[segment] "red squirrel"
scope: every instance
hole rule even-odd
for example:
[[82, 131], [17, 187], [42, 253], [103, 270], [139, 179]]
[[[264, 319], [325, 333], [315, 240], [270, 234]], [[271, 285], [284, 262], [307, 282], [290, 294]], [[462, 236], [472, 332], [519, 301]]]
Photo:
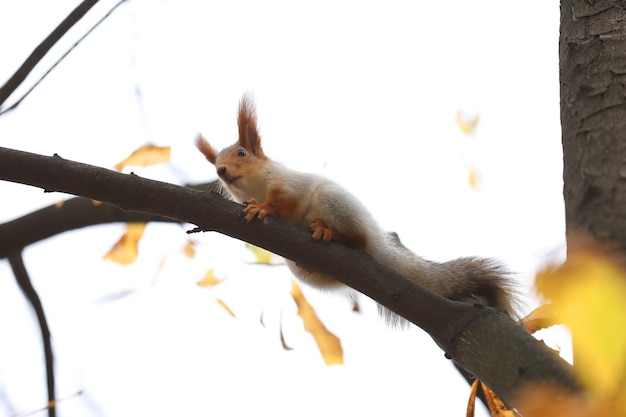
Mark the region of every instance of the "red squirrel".
[[[262, 219], [267, 215], [281, 218], [297, 226], [312, 231], [312, 239], [327, 242], [332, 240], [362, 251], [420, 285], [442, 296], [455, 300], [471, 298], [502, 310], [511, 317], [515, 316], [516, 299], [510, 277], [503, 267], [493, 260], [480, 258], [461, 258], [443, 263], [432, 262], [416, 255], [401, 244], [396, 236], [381, 229], [365, 206], [345, 189], [322, 176], [294, 171], [268, 158], [262, 149], [254, 102], [250, 95], [244, 94], [239, 104], [238, 121], [239, 138], [237, 142], [219, 152], [200, 134], [196, 139], [196, 146], [209, 162], [215, 166], [221, 183], [237, 203], [245, 203], [244, 213], [246, 221], [250, 222], [256, 217]], [[324, 289], [337, 289], [346, 288], [343, 284], [327, 276], [299, 267], [295, 262], [287, 260], [288, 267], [299, 279], [312, 286]], [[380, 312], [390, 324], [402, 323], [400, 317], [379, 305]]]

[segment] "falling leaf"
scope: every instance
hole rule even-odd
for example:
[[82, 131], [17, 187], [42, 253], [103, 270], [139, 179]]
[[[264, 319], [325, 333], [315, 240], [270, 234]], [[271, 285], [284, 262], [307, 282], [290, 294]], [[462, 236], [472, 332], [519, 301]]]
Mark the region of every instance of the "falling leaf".
[[470, 166], [469, 165], [467, 169], [468, 171], [468, 182], [469, 186], [473, 191], [477, 191], [479, 187], [481, 182], [481, 178], [479, 173], [477, 169], [474, 167]]
[[97, 200], [92, 200], [92, 205], [96, 207], [102, 205], [102, 202]]
[[61, 208], [64, 204], [64, 200], [59, 200], [55, 203], [55, 207], [58, 209]]
[[136, 259], [138, 255], [138, 243], [143, 235], [146, 225], [146, 223], [128, 223], [126, 231], [123, 236], [119, 239], [108, 253], [104, 255], [104, 258], [123, 265], [127, 265], [133, 263]]
[[194, 257], [196, 253], [195, 246], [195, 242], [190, 240], [188, 240], [182, 249], [183, 253], [189, 258], [193, 258]]
[[204, 277], [196, 283], [199, 286], [206, 288], [211, 287], [217, 285], [221, 283], [226, 279], [224, 278], [216, 278], [213, 267], [206, 272], [206, 273]]
[[236, 318], [236, 317], [234, 313], [230, 307], [222, 300], [218, 298], [215, 298], [216, 302], [225, 310], [234, 318]]
[[249, 243], [245, 243], [245, 247], [252, 252], [255, 258], [257, 264], [270, 265], [277, 257], [276, 255], [262, 248], [253, 245]]
[[313, 335], [324, 360], [327, 365], [339, 364], [343, 364], [343, 352], [339, 338], [327, 330], [316, 314], [315, 311], [305, 298], [296, 281], [292, 279], [292, 296], [298, 308], [298, 314], [303, 321], [305, 330]]
[[480, 119], [480, 114], [476, 113], [471, 116], [462, 111], [458, 111], [455, 116], [455, 120], [459, 128], [464, 134], [469, 135], [474, 133]]
[[140, 147], [130, 154], [131, 155], [119, 163], [114, 166], [116, 170], [120, 171], [127, 166], [139, 166], [143, 167], [156, 164], [168, 162], [170, 158], [171, 147], [167, 146], [163, 147], [148, 144]]
[[626, 332], [618, 331], [626, 321], [626, 278], [622, 269], [614, 262], [598, 252], [576, 250], [571, 247], [567, 262], [558, 268], [550, 268], [537, 274], [536, 285], [540, 293], [546, 298], [552, 300], [561, 320], [571, 330], [574, 355], [574, 368], [583, 383], [590, 392], [601, 398], [619, 396], [626, 397]]

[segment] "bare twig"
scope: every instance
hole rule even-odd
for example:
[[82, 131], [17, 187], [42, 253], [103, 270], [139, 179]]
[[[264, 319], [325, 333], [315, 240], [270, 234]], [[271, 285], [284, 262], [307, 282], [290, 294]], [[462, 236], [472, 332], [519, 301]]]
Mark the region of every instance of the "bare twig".
[[41, 332], [44, 349], [45, 362], [48, 399], [49, 403], [48, 412], [49, 417], [56, 417], [55, 400], [55, 382], [53, 360], [53, 355], [51, 343], [50, 333], [45, 314], [41, 301], [31, 281], [24, 264], [21, 249], [11, 253], [8, 257], [8, 259], [17, 282], [24, 295], [30, 303], [36, 314]]
[[18, 107], [21, 103], [48, 75], [64, 58], [94, 30], [105, 20], [110, 16], [110, 14], [126, 0], [121, 0], [114, 6], [94, 25], [69, 48], [22, 96], [11, 105], [5, 108], [1, 107], [10, 96], [21, 84], [39, 62], [67, 31], [76, 23], [96, 4], [98, 0], [84, 0], [80, 5], [76, 7], [60, 25], [37, 47], [8, 81], [0, 89], [0, 116]]

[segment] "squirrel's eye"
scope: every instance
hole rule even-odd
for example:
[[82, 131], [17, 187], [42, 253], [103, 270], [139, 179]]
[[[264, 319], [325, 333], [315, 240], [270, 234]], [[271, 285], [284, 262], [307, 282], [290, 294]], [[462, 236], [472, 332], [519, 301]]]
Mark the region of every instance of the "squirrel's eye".
[[243, 149], [238, 149], [237, 152], [237, 156], [242, 157], [246, 156], [247, 154], [247, 152]]

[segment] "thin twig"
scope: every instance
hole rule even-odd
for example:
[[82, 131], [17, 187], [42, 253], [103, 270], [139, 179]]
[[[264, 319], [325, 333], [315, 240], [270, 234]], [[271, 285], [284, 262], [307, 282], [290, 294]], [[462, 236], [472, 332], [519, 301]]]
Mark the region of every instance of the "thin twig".
[[8, 257], [8, 259], [17, 282], [20, 288], [32, 306], [36, 314], [41, 331], [44, 350], [46, 369], [47, 391], [49, 404], [48, 417], [56, 417], [55, 400], [55, 383], [53, 361], [53, 356], [50, 333], [41, 301], [31, 281], [24, 264], [21, 250], [11, 253]]
[[[37, 64], [62, 36], [98, 1], [96, 0], [85, 0], [39, 45], [5, 85], [0, 90], [0, 107], [23, 81]], [[115, 5], [66, 51], [23, 95], [10, 106], [0, 110], [0, 116], [18, 107], [21, 103], [72, 51], [94, 30], [116, 10], [125, 0], [121, 0]]]

